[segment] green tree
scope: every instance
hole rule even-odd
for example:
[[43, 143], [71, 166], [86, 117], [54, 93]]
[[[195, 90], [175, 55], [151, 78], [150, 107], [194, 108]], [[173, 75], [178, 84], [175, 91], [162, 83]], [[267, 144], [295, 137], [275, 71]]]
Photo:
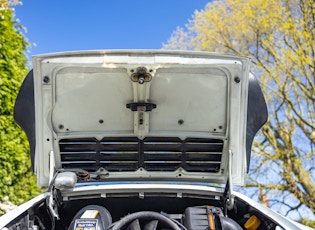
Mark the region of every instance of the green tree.
[[14, 9], [11, 7], [16, 3], [5, 0], [0, 0], [0, 202], [5, 197], [9, 197], [10, 201], [16, 204], [20, 204], [39, 193], [39, 189], [36, 185], [36, 180], [31, 171], [28, 142], [26, 137], [22, 130], [15, 124], [13, 117], [13, 109], [16, 97], [23, 79], [27, 72], [27, 59], [25, 54], [28, 44], [24, 36], [21, 32], [22, 27], [14, 19]]
[[253, 148], [253, 157], [247, 187], [256, 188], [256, 194], [263, 190], [269, 199], [270, 206], [288, 216], [291, 212], [300, 213], [301, 219], [306, 216], [314, 218], [315, 208], [315, 68], [315, 4], [314, 0], [222, 0], [208, 3], [204, 10], [196, 11], [192, 19], [185, 28], [177, 28], [164, 48], [171, 49], [190, 49], [228, 53], [253, 57], [253, 71], [259, 79], [265, 95], [269, 111], [269, 120], [262, 130], [260, 137], [256, 139]]

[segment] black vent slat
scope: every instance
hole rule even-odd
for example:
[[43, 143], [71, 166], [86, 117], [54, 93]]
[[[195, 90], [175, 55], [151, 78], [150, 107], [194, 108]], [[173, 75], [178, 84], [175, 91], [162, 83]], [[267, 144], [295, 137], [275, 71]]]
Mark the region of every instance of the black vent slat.
[[144, 144], [143, 148], [145, 152], [146, 151], [178, 151], [180, 149], [182, 145], [178, 144], [170, 145], [172, 144]]
[[186, 152], [195, 151], [202, 152], [217, 151], [221, 151], [222, 145], [216, 144], [189, 144], [187, 145], [186, 143]]
[[62, 167], [65, 168], [81, 168], [90, 171], [94, 171], [101, 167], [105, 168], [108, 172], [121, 171], [135, 171], [142, 167], [148, 171], [174, 171], [183, 167], [186, 171], [207, 172], [217, 172], [220, 170], [223, 147], [223, 141], [218, 139], [194, 138], [187, 138], [185, 141], [175, 137], [149, 137], [142, 140], [135, 137], [111, 137], [105, 138], [100, 141], [92, 138], [62, 139], [59, 143]]
[[101, 151], [133, 151], [137, 150], [138, 146], [139, 145], [126, 145], [122, 144], [118, 145], [106, 144], [108, 145], [101, 145], [100, 148]]
[[196, 153], [198, 154], [187, 154], [187, 156], [186, 160], [194, 160], [198, 161], [199, 160], [216, 161], [221, 161], [221, 154], [202, 154]]
[[[89, 160], [93, 160], [93, 158], [91, 158], [91, 153], [77, 153], [71, 152], [73, 153], [64, 153], [60, 156], [62, 156], [62, 160], [66, 162], [67, 161], [80, 161]], [[92, 154], [94, 154], [93, 152]]]
[[145, 153], [144, 156], [144, 160], [162, 160], [166, 161], [173, 160], [179, 160], [181, 156], [181, 153], [174, 154], [174, 153], [165, 154], [164, 152], [163, 154], [157, 153]]
[[129, 153], [122, 152], [118, 153], [105, 153], [107, 154], [101, 153], [100, 161], [101, 160], [127, 160], [125, 161], [130, 160], [137, 160], [138, 158], [138, 154], [136, 153]]

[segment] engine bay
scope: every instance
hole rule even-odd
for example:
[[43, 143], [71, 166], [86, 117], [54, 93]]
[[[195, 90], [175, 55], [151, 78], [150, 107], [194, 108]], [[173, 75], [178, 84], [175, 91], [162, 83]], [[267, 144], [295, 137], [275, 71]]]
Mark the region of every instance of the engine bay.
[[113, 223], [112, 222], [112, 218], [109, 211], [102, 206], [88, 205], [81, 209], [75, 216], [71, 222], [69, 229], [83, 229], [87, 228], [120, 230], [118, 229], [135, 229], [133, 230], [142, 229], [148, 230], [163, 229], [172, 229], [176, 230], [187, 229], [194, 229], [198, 230], [209, 229], [242, 229], [236, 222], [229, 218], [224, 217], [222, 210], [218, 207], [204, 206], [190, 207], [186, 208], [184, 214], [168, 214], [163, 212], [143, 211], [135, 212], [127, 215]]
[[[210, 199], [203, 197], [192, 197], [188, 196], [176, 197], [172, 194], [168, 196], [160, 196], [157, 194], [148, 194], [144, 197], [139, 196], [135, 194], [118, 194], [104, 198], [100, 197], [74, 197], [65, 201], [60, 200], [59, 207], [59, 219], [52, 218], [47, 206], [47, 202], [43, 202], [34, 207], [24, 218], [28, 220], [28, 229], [35, 229], [40, 230], [44, 229], [77, 230], [156, 230], [179, 230], [232, 229], [255, 229], [259, 230], [266, 229], [282, 229], [272, 220], [257, 210], [240, 200], [236, 199], [233, 210], [228, 210], [223, 207], [220, 200]], [[13, 225], [7, 229], [23, 229], [22, 221]]]
[[35, 230], [141, 230], [227, 230], [240, 230], [244, 229], [248, 230], [283, 229], [272, 216], [266, 214], [264, 210], [248, 198], [243, 198], [241, 194], [235, 195], [230, 190], [229, 182], [225, 187], [208, 186], [200, 183], [160, 182], [156, 181], [112, 182], [99, 178], [90, 177], [80, 169], [77, 173], [67, 171], [56, 173], [48, 190], [44, 197], [34, 204], [6, 227], [6, 230], [30, 229]]

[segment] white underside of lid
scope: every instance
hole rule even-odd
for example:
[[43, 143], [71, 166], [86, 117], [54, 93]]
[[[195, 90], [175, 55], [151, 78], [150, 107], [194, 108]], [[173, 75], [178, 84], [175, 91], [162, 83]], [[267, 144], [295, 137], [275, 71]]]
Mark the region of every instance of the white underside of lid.
[[[81, 152], [75, 153], [69, 151], [62, 153], [60, 145], [60, 140], [94, 139], [98, 142], [105, 138], [115, 138], [136, 137], [141, 145], [152, 137], [163, 137], [178, 138], [183, 141], [182, 146], [189, 149], [189, 145], [184, 141], [193, 138], [200, 138], [212, 140], [220, 140], [222, 144], [222, 151], [214, 154], [221, 154], [218, 170], [206, 172], [198, 170], [196, 172], [184, 167], [192, 163], [196, 168], [199, 163], [189, 158], [199, 159], [197, 155], [203, 152], [191, 152], [188, 158], [173, 170], [169, 171], [146, 169], [146, 164], [163, 164], [163, 162], [142, 162], [138, 169], [131, 171], [108, 171], [108, 178], [112, 180], [135, 180], [141, 178], [159, 180], [186, 180], [219, 183], [225, 183], [227, 178], [228, 154], [229, 150], [233, 152], [232, 163], [232, 169], [233, 181], [237, 184], [243, 184], [246, 166], [245, 139], [247, 104], [247, 89], [250, 60], [247, 58], [197, 52], [147, 51], [87, 51], [83, 52], [41, 55], [33, 58], [35, 90], [36, 124], [36, 171], [40, 184], [45, 185], [49, 182], [49, 154], [52, 150], [54, 154], [54, 164], [56, 168], [74, 167], [81, 164], [78, 157]], [[143, 85], [137, 80], [139, 68], [145, 69], [147, 78]], [[71, 154], [75, 154], [72, 162], [63, 160]], [[144, 153], [144, 158], [151, 156], [157, 152]], [[135, 111], [131, 110], [130, 105], [136, 107]], [[167, 151], [163, 154], [175, 154]], [[182, 153], [179, 158], [185, 157]], [[177, 164], [173, 158], [172, 163]]]

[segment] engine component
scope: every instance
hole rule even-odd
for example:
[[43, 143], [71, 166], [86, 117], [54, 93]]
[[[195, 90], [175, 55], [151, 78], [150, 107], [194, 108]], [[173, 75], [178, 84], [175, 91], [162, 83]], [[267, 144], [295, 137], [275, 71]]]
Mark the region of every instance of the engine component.
[[156, 212], [148, 211], [141, 211], [143, 212], [138, 212], [130, 214], [126, 216], [117, 222], [113, 224], [112, 230], [121, 230], [126, 229], [139, 230], [144, 229], [144, 230], [148, 229], [152, 230], [161, 229], [159, 228], [158, 227], [158, 223], [159, 224], [163, 225], [166, 229], [175, 230], [181, 230], [177, 223], [176, 223], [171, 219], [164, 215]]
[[189, 230], [202, 230], [206, 229], [213, 230], [221, 229], [228, 230], [242, 230], [242, 228], [233, 220], [224, 216], [221, 208], [209, 206], [199, 206], [195, 207], [189, 207], [185, 210], [184, 219], [184, 224], [187, 228]]
[[54, 184], [57, 189], [69, 188], [73, 188], [77, 182], [77, 175], [73, 172], [62, 172], [58, 174], [55, 180]]
[[105, 208], [101, 206], [95, 205], [88, 205], [78, 211], [71, 223], [68, 229], [69, 230], [88, 230], [92, 229], [99, 230], [105, 230], [112, 222], [112, 218], [108, 210]]
[[246, 222], [244, 226], [246, 228], [244, 229], [251, 230], [255, 230], [259, 228], [257, 227], [259, 227], [261, 223], [260, 219], [254, 215], [252, 215]]

